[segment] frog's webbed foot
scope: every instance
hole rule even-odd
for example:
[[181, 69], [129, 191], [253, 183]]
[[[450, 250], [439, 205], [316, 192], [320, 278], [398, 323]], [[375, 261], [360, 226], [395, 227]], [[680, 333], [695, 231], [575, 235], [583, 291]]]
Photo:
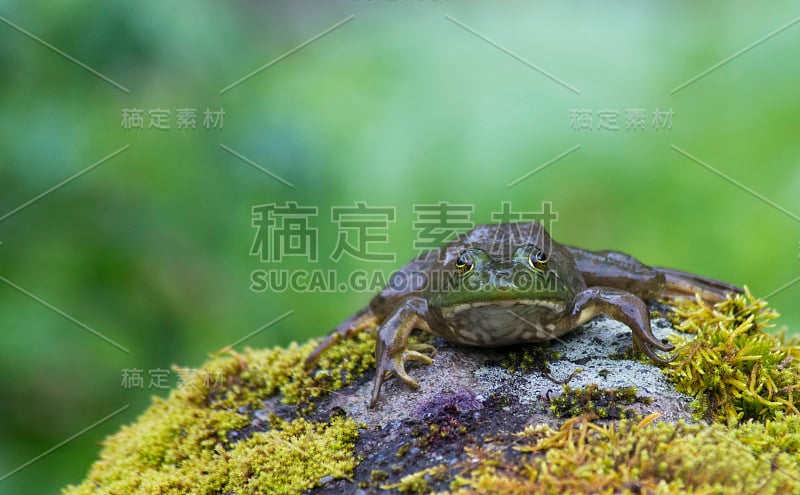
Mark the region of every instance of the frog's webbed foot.
[[311, 353], [305, 361], [306, 368], [311, 368], [325, 351], [338, 342], [343, 339], [351, 338], [362, 331], [372, 327], [379, 323], [379, 318], [366, 307], [349, 318], [334, 329]]
[[663, 357], [655, 351], [660, 351], [669, 352], [675, 348], [670, 344], [659, 341], [653, 338], [653, 340], [644, 339], [639, 335], [641, 334], [634, 329], [632, 331], [633, 344], [634, 348], [641, 350], [651, 360], [657, 364], [663, 365], [672, 362], [675, 358], [675, 356]]
[[392, 357], [386, 355], [379, 364], [372, 396], [370, 403], [370, 408], [375, 407], [379, 396], [381, 386], [385, 380], [393, 375], [413, 389], [419, 389], [419, 384], [405, 371], [405, 361], [417, 361], [429, 366], [433, 361], [431, 357], [417, 351], [409, 350], [405, 350]]
[[404, 303], [382, 326], [379, 332], [376, 347], [376, 354], [377, 370], [370, 403], [370, 409], [376, 406], [382, 385], [387, 378], [393, 375], [412, 388], [417, 389], [420, 385], [405, 371], [405, 362], [410, 361], [416, 361], [428, 365], [432, 364], [431, 356], [435, 355], [435, 348], [428, 344], [408, 344], [409, 335], [416, 327], [430, 332], [428, 325], [423, 316], [427, 311], [427, 303], [422, 298], [414, 298]]
[[575, 296], [572, 310], [569, 317], [561, 324], [570, 324], [577, 326], [602, 313], [630, 327], [632, 331], [633, 344], [647, 355], [650, 359], [659, 364], [666, 364], [673, 359], [660, 356], [657, 351], [669, 352], [675, 347], [656, 338], [652, 331], [648, 310], [642, 299], [630, 293], [617, 289], [605, 287], [591, 287], [579, 293]]

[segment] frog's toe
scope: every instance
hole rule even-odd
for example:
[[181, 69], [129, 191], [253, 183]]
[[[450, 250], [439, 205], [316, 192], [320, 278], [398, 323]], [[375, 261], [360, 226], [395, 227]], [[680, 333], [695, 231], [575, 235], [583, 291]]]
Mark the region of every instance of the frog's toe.
[[648, 356], [648, 358], [658, 364], [663, 365], [669, 364], [671, 362], [675, 360], [675, 355], [671, 355], [665, 358], [660, 355], [654, 350], [650, 348], [645, 346], [642, 351]]
[[638, 337], [639, 342], [641, 343], [643, 347], [653, 348], [661, 351], [668, 352], [674, 349], [673, 345], [666, 341], [659, 340], [652, 332], [649, 328], [639, 331], [633, 330], [634, 337]]
[[376, 406], [382, 386], [385, 380], [391, 376], [394, 370], [390, 359], [379, 363], [372, 391], [371, 399], [369, 405], [370, 409]]
[[405, 363], [408, 361], [416, 361], [428, 365], [432, 364], [433, 361], [431, 357], [415, 350], [405, 350], [392, 357], [382, 359], [377, 371], [370, 404], [371, 409], [376, 406], [381, 387], [385, 380], [393, 375], [413, 389], [419, 389], [419, 383], [410, 376], [405, 369]]
[[[417, 351], [417, 353], [421, 353], [428, 354], [432, 357], [436, 355], [437, 351], [435, 347], [432, 345], [424, 343], [414, 343], [408, 345], [407, 348], [411, 351]], [[430, 364], [429, 362], [425, 364]]]
[[670, 343], [665, 339], [661, 339], [663, 340], [658, 340], [656, 341], [658, 345], [654, 345], [656, 348], [665, 352], [669, 352], [675, 349], [675, 346]]
[[[419, 384], [409, 376], [405, 370], [405, 363], [408, 361], [415, 361], [420, 362], [426, 365], [431, 365], [433, 362], [432, 357], [417, 350], [406, 349], [400, 354], [393, 358], [394, 364], [394, 371], [399, 379], [411, 387], [415, 389], [419, 388]], [[415, 347], [415, 349], [420, 349], [420, 347]], [[425, 346], [425, 344], [420, 345]]]
[[432, 359], [429, 355], [418, 352], [414, 350], [408, 350], [404, 352], [404, 361], [415, 361], [420, 362], [426, 365], [429, 365], [433, 363]]
[[[401, 355], [399, 355], [394, 358], [394, 372], [398, 379], [399, 379], [409, 386], [414, 389], [419, 389], [419, 383], [409, 376], [405, 369], [405, 361], [409, 359], [414, 360], [421, 360], [418, 358], [426, 359], [430, 362], [432, 362], [428, 356], [411, 351], [406, 351]], [[415, 357], [411, 357], [412, 353]]]
[[649, 359], [658, 364], [663, 365], [672, 362], [675, 358], [675, 356], [664, 357], [657, 352], [659, 351], [668, 352], [674, 349], [674, 346], [666, 342], [657, 341], [654, 336], [642, 339], [640, 335], [635, 332], [633, 334], [633, 341], [634, 347], [640, 349]]

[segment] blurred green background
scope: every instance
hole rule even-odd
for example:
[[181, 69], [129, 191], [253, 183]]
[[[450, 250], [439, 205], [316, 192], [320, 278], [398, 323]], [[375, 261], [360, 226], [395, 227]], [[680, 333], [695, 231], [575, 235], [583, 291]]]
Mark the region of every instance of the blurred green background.
[[[547, 200], [560, 215], [552, 230], [557, 240], [590, 248], [615, 248], [635, 255], [647, 263], [670, 266], [749, 286], [756, 295], [766, 295], [800, 276], [799, 64], [800, 26], [791, 23], [799, 13], [795, 2], [618, 4], [501, 2], [344, 0], [333, 2], [0, 2], [0, 217], [0, 412], [0, 493], [47, 493], [80, 480], [98, 453], [98, 442], [145, 410], [152, 396], [168, 393], [150, 385], [149, 370], [200, 365], [210, 353], [240, 339], [289, 310], [294, 313], [246, 341], [252, 347], [283, 345], [323, 334], [366, 302], [370, 294], [353, 290], [305, 293], [250, 290], [253, 270], [329, 269], [344, 277], [355, 269], [390, 271], [415, 254], [414, 204], [474, 204], [473, 222], [484, 224], [505, 200], [521, 211], [538, 211]], [[250, 224], [253, 205], [288, 202], [318, 207], [319, 261], [312, 264], [300, 256], [266, 264], [249, 254], [256, 231]], [[358, 202], [396, 208], [396, 221], [387, 226], [388, 242], [374, 244], [376, 251], [396, 253], [396, 262], [367, 262], [347, 255], [331, 261], [338, 233], [330, 208]], [[770, 297], [791, 332], [800, 328], [799, 283]], [[352, 15], [352, 19], [221, 95], [220, 90]], [[123, 152], [8, 217], [16, 208], [128, 144]], [[674, 89], [782, 26], [784, 30], [672, 94]], [[8, 477], [15, 469], [128, 404], [128, 408]], [[24, 29], [124, 87], [127, 93], [13, 27]], [[144, 129], [124, 129], [121, 114], [130, 107], [144, 110]], [[197, 108], [196, 129], [176, 129], [178, 108]], [[149, 128], [148, 109], [169, 109], [168, 130]], [[204, 109], [225, 110], [223, 128], [204, 128]], [[288, 187], [221, 148], [221, 143], [294, 185]], [[670, 148], [673, 144], [742, 184], [741, 188]], [[570, 114], [579, 109], [591, 111], [591, 129], [574, 129]], [[626, 130], [629, 109], [645, 110], [644, 129]], [[581, 147], [511, 188], [507, 185], [577, 145]], [[143, 370], [143, 387], [124, 387], [122, 374], [131, 369]], [[671, 130], [651, 125], [655, 109], [673, 112]], [[601, 111], [617, 112], [619, 130], [598, 129]], [[125, 353], [80, 325], [89, 327], [129, 350]], [[480, 36], [484, 36], [542, 70], [530, 67]], [[69, 321], [33, 298], [43, 300], [81, 323]], [[750, 188], [788, 211], [783, 212], [744, 189]]]

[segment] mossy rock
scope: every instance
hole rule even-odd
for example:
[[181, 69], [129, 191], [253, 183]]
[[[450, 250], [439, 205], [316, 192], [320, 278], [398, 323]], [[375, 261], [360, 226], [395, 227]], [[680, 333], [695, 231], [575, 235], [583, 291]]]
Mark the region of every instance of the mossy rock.
[[215, 357], [198, 370], [180, 370], [185, 381], [165, 399], [154, 399], [153, 405], [133, 424], [106, 439], [99, 458], [80, 485], [66, 488], [63, 495], [128, 494], [392, 493], [800, 493], [800, 407], [798, 346], [763, 331], [774, 313], [748, 293], [709, 309], [697, 301], [683, 301], [677, 308], [655, 305], [657, 315], [652, 321], [656, 335], [675, 342], [677, 360], [663, 369], [651, 364], [630, 348], [630, 329], [607, 318], [598, 318], [551, 345], [491, 350], [467, 348], [423, 336], [438, 350], [433, 366], [408, 366], [422, 387], [415, 391], [393, 379], [385, 384], [376, 409], [367, 408], [374, 371], [374, 337], [368, 332], [338, 344], [323, 355], [315, 370], [306, 371], [303, 362], [318, 341], [284, 349], [250, 350]]

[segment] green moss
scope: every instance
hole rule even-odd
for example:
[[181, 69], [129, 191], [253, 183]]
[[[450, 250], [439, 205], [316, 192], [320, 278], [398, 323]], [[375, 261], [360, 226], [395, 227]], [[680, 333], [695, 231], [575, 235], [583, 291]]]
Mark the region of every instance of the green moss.
[[[652, 422], [658, 415], [654, 414], [638, 423], [624, 420], [606, 425], [595, 424], [585, 417], [569, 419], [558, 431], [542, 425], [528, 429], [519, 435], [521, 443], [514, 448], [524, 453], [519, 462], [507, 463], [498, 460], [475, 463], [457, 473], [451, 487], [453, 493], [463, 494], [530, 493], [745, 493], [772, 494], [800, 492], [800, 422], [800, 417], [795, 416], [765, 423], [750, 423], [729, 429], [722, 425], [695, 425], [660, 423]], [[488, 451], [482, 455], [489, 457], [494, 454]]]
[[[351, 419], [337, 417], [326, 423], [309, 422], [300, 416], [312, 408], [311, 399], [341, 388], [350, 383], [374, 365], [374, 337], [365, 332], [353, 339], [339, 343], [324, 354], [318, 364], [325, 372], [310, 373], [304, 369], [304, 361], [317, 342], [313, 341], [302, 346], [292, 345], [288, 349], [250, 350], [213, 359], [197, 370], [180, 369], [182, 384], [165, 399], [155, 398], [152, 406], [133, 424], [105, 440], [101, 455], [82, 484], [65, 488], [64, 495], [115, 494], [137, 495], [237, 493], [295, 493], [315, 486], [323, 476], [349, 477], [355, 468], [354, 448], [358, 427]], [[285, 404], [298, 404], [298, 418], [290, 422], [272, 417], [265, 431], [259, 431], [238, 442], [232, 442], [230, 432], [249, 426], [251, 418], [243, 412], [260, 407], [264, 399], [277, 394]]]
[[638, 398], [636, 387], [625, 387], [614, 389], [603, 389], [592, 383], [587, 387], [580, 389], [573, 389], [567, 385], [563, 386], [563, 394], [550, 400], [550, 411], [557, 418], [573, 417], [582, 415], [593, 414], [602, 419], [615, 419], [632, 416], [634, 413], [631, 409], [623, 407], [638, 402], [646, 404], [652, 402], [652, 398]]
[[356, 464], [353, 454], [358, 425], [349, 418], [336, 417], [328, 424], [315, 423], [300, 419], [286, 423], [283, 428], [255, 434], [246, 440], [238, 443], [229, 452], [222, 452], [220, 458], [213, 462], [211, 477], [225, 482], [221, 493], [278, 493], [293, 494], [312, 487], [324, 476], [349, 478]]
[[800, 348], [795, 340], [787, 342], [782, 335], [776, 336], [763, 331], [778, 314], [762, 301], [755, 298], [747, 291], [744, 295], [729, 296], [727, 300], [711, 307], [699, 300], [684, 300], [677, 304], [672, 319], [677, 329], [694, 335], [674, 337], [676, 359], [664, 370], [679, 391], [700, 398], [694, 408], [709, 418], [722, 421], [775, 418], [778, 413], [798, 414], [800, 405]]
[[524, 373], [535, 371], [545, 373], [549, 373], [549, 365], [551, 361], [560, 359], [560, 355], [556, 352], [551, 350], [548, 343], [544, 343], [527, 345], [518, 350], [516, 349], [510, 350], [504, 359], [500, 362], [500, 366], [512, 373], [518, 371]]
[[388, 474], [386, 471], [380, 470], [372, 470], [370, 474], [370, 479], [374, 482], [378, 482], [386, 480], [388, 478]]
[[614, 354], [609, 355], [609, 358], [617, 361], [635, 361], [647, 364], [652, 364], [653, 362], [646, 354], [635, 346], [631, 346], [626, 348], [620, 352], [612, 353]]
[[298, 419], [266, 432], [255, 433], [247, 439], [231, 445], [215, 437], [241, 422], [238, 417], [233, 423], [221, 424], [215, 432], [197, 442], [192, 432], [200, 430], [194, 425], [174, 434], [151, 424], [150, 418], [142, 417], [139, 422], [107, 440], [100, 461], [96, 462], [85, 481], [79, 486], [66, 488], [65, 493], [71, 495], [103, 493], [138, 494], [204, 494], [227, 493], [247, 494], [270, 493], [291, 494], [313, 487], [322, 476], [349, 477], [355, 467], [353, 452], [359, 426], [352, 420], [338, 417], [326, 425]]
[[387, 490], [395, 489], [402, 493], [421, 494], [430, 492], [429, 484], [429, 480], [440, 479], [447, 473], [447, 467], [440, 465], [428, 468], [404, 477], [397, 483], [381, 486], [382, 489]]
[[670, 493], [767, 494], [800, 493], [800, 416], [782, 417], [762, 423], [752, 422], [729, 428], [720, 424], [656, 423], [657, 413], [637, 422], [627, 420], [601, 425], [583, 417], [570, 419], [557, 430], [545, 425], [532, 426], [520, 433], [511, 445], [522, 457], [509, 457], [497, 444], [468, 451], [469, 459], [452, 466], [441, 464], [406, 476], [398, 483], [386, 487], [414, 493], [429, 492], [429, 480], [451, 478], [449, 493], [462, 494], [570, 493], [579, 494], [608, 493]]
[[427, 433], [423, 435], [416, 435], [416, 445], [420, 448], [429, 450], [450, 442], [453, 439], [459, 437], [468, 433], [468, 428], [461, 422], [459, 418], [449, 415], [438, 419], [434, 422], [427, 425]]
[[408, 443], [403, 443], [400, 447], [396, 453], [396, 457], [401, 458], [402, 458], [409, 452], [410, 448], [410, 444]]

